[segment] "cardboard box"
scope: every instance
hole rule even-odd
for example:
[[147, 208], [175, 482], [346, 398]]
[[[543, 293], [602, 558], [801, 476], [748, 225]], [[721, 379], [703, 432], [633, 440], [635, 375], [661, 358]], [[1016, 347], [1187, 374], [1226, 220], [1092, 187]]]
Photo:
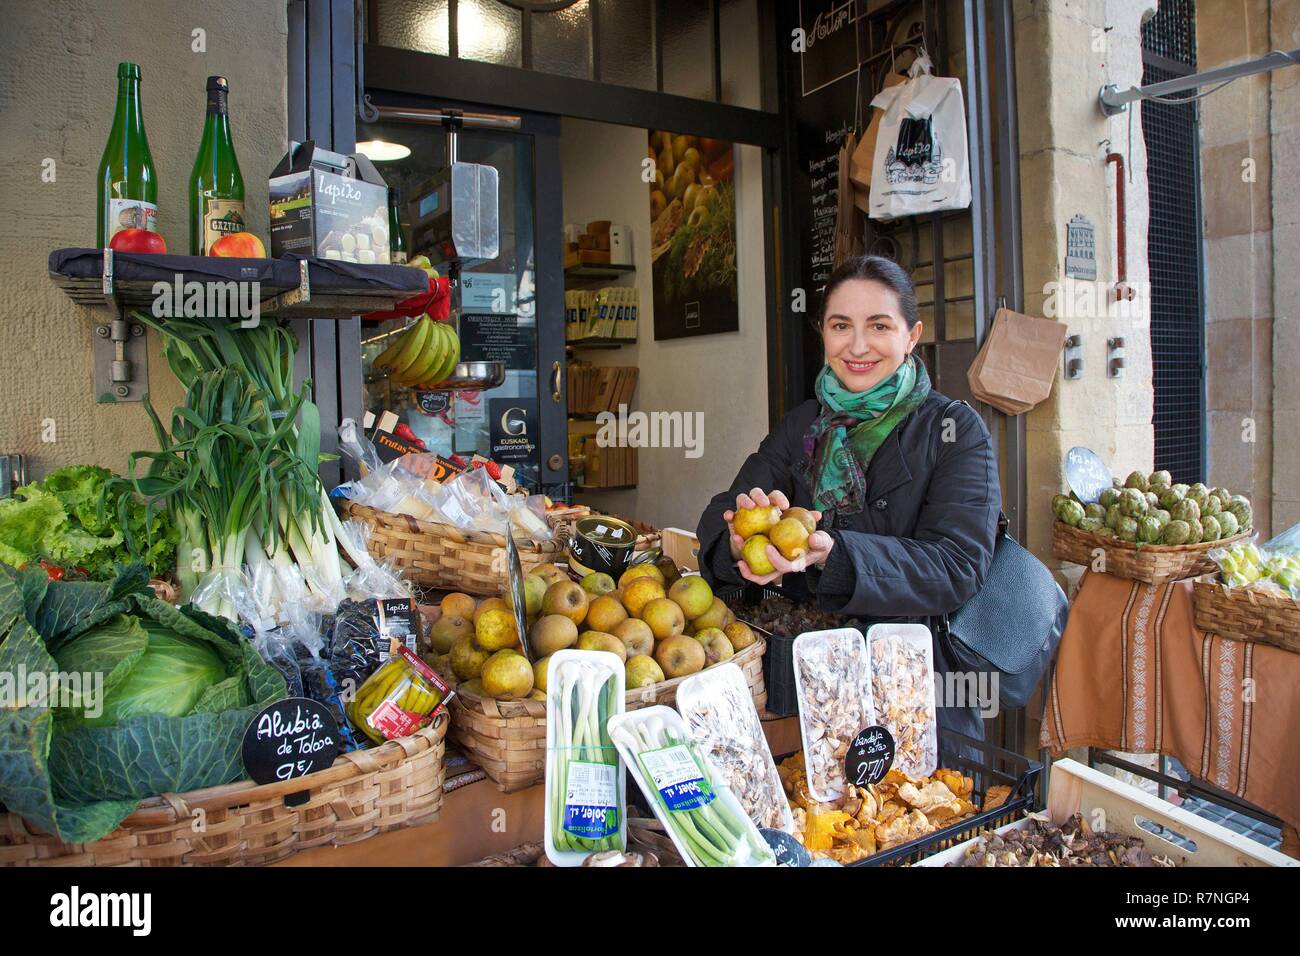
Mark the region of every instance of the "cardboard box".
[[686, 570], [699, 572], [699, 541], [695, 534], [681, 529], [673, 528], [666, 528], [661, 530], [661, 549], [664, 555], [670, 558], [678, 567]]
[[388, 229], [388, 187], [369, 159], [362, 155], [344, 155], [315, 147], [314, 141], [291, 143], [289, 151], [271, 173], [269, 186], [271, 254], [274, 258], [290, 253], [367, 264], [390, 263], [390, 243]]

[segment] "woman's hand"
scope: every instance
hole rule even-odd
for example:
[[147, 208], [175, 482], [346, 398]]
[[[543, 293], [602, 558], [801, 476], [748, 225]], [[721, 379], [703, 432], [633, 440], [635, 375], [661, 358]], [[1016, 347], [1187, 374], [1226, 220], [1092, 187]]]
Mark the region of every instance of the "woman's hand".
[[[762, 585], [778, 581], [787, 573], [802, 573], [810, 566], [822, 566], [834, 545], [834, 540], [827, 532], [817, 531], [809, 536], [807, 553], [799, 556], [792, 561], [786, 559], [776, 547], [768, 544], [767, 555], [774, 568], [773, 572], [763, 575], [753, 573], [747, 562], [743, 560], [742, 549], [744, 541], [734, 530], [735, 512], [729, 510], [723, 514], [730, 534], [730, 545], [732, 557], [736, 560], [742, 577], [751, 582]], [[790, 508], [790, 503], [782, 491], [774, 491], [770, 495], [755, 487], [747, 494], [737, 495], [737, 509], [775, 506], [784, 511]], [[811, 511], [816, 521], [820, 521], [822, 516], [820, 511]]]

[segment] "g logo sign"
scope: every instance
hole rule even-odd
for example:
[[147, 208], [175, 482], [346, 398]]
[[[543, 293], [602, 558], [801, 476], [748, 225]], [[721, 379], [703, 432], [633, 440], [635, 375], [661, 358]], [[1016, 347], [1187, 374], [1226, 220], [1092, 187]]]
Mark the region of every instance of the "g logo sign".
[[518, 407], [510, 407], [503, 412], [501, 420], [501, 428], [504, 434], [515, 436], [526, 434], [525, 411]]

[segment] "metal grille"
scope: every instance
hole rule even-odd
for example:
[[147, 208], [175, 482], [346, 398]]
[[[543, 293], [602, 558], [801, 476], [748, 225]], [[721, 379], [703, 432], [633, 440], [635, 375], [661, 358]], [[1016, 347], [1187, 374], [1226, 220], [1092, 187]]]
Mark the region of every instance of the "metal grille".
[[[1143, 49], [1166, 59], [1186, 65], [1194, 70], [1196, 61], [1195, 0], [1160, 0], [1158, 12], [1142, 26]], [[1143, 83], [1154, 81], [1145, 78]]]
[[[1169, 470], [1176, 482], [1193, 483], [1204, 479], [1204, 327], [1202, 281], [1198, 112], [1195, 104], [1169, 104], [1147, 101], [1142, 104], [1142, 126], [1148, 161], [1149, 216], [1148, 251], [1151, 282], [1151, 344], [1153, 360], [1155, 469]], [[1195, 13], [1193, 0], [1162, 1], [1159, 14], [1143, 26], [1144, 85], [1195, 72]], [[1152, 59], [1150, 52], [1161, 58], [1158, 66]], [[1186, 67], [1175, 71], [1172, 60]]]

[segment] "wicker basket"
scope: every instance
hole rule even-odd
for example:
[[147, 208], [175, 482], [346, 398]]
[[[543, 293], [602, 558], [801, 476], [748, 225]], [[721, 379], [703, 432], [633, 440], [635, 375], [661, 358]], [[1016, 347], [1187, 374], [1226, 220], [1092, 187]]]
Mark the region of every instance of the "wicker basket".
[[1265, 643], [1300, 654], [1300, 604], [1293, 599], [1250, 588], [1232, 588], [1218, 582], [1196, 581], [1193, 585], [1194, 622], [1199, 629], [1237, 640]]
[[1110, 574], [1151, 584], [1160, 584], [1218, 571], [1218, 566], [1207, 556], [1210, 550], [1225, 547], [1248, 536], [1248, 530], [1231, 537], [1193, 545], [1174, 546], [1150, 544], [1137, 544], [1106, 537], [1056, 521], [1053, 526], [1053, 555], [1059, 559], [1090, 567], [1095, 559], [1094, 551], [1099, 548], [1105, 552], [1105, 571]]
[[[452, 700], [452, 740], [471, 761], [479, 765], [504, 793], [529, 787], [543, 778], [546, 759], [546, 704], [536, 700], [502, 701], [458, 692]], [[761, 659], [767, 645], [761, 639], [736, 654], [730, 660], [741, 668], [759, 713], [763, 712], [767, 697]], [[658, 683], [649, 687], [627, 690], [624, 704], [629, 711], [657, 704], [672, 705], [683, 677]]]
[[[331, 768], [281, 783], [257, 785], [248, 780], [181, 794], [168, 794], [144, 801], [111, 835], [90, 844], [69, 844], [31, 827], [17, 815], [0, 813], [0, 866], [217, 866], [269, 864], [310, 848], [355, 843], [387, 831], [436, 821], [443, 799], [444, 739], [449, 722], [445, 715], [413, 735], [377, 747], [340, 756]], [[294, 807], [285, 806], [284, 796], [306, 790], [310, 799]], [[206, 816], [205, 829], [196, 832], [196, 814]]]
[[[345, 502], [340, 505], [341, 514], [371, 527], [368, 550], [378, 560], [391, 560], [406, 580], [424, 587], [455, 590], [478, 595], [499, 595], [504, 591], [508, 577], [504, 536], [495, 533], [461, 529], [453, 526], [385, 512], [353, 502]], [[561, 558], [565, 544], [559, 540], [539, 543], [516, 538], [522, 570], [526, 573], [536, 566]]]

